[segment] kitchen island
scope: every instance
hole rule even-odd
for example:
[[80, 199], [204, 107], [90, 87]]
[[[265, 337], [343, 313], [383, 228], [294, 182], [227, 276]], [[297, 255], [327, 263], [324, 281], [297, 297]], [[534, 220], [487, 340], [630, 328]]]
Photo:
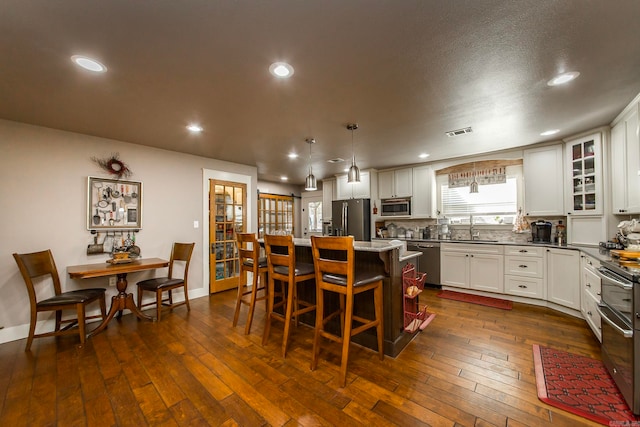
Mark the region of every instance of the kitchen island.
[[[413, 337], [415, 333], [404, 332], [402, 269], [407, 263], [421, 255], [421, 252], [406, 251], [405, 243], [397, 241], [372, 242], [356, 241], [354, 244], [356, 269], [365, 270], [383, 275], [384, 321], [384, 354], [393, 357], [397, 356]], [[373, 294], [367, 292], [356, 296], [353, 314], [367, 318], [374, 318]], [[294, 238], [297, 261], [313, 263], [310, 239]], [[375, 328], [352, 337], [352, 341], [376, 351], [377, 347]], [[334, 311], [339, 305], [338, 295], [328, 293], [325, 298], [325, 304], [327, 312]], [[315, 288], [301, 286], [299, 294], [302, 300], [315, 301]], [[314, 325], [315, 319], [315, 313], [309, 313], [301, 317], [304, 324]], [[326, 325], [333, 333], [339, 333], [339, 318], [333, 323]]]

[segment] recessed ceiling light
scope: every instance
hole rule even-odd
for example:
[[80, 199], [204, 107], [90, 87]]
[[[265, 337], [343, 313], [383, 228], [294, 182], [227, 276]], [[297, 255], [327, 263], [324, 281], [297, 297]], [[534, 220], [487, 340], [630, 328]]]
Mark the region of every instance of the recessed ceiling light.
[[199, 133], [203, 131], [203, 129], [200, 125], [196, 124], [189, 124], [187, 127], [187, 129], [191, 132], [195, 133]]
[[568, 72], [560, 74], [556, 76], [547, 82], [548, 85], [551, 86], [561, 85], [569, 82], [573, 80], [578, 77], [581, 73], [573, 71], [575, 72]]
[[70, 58], [75, 64], [87, 70], [98, 73], [103, 73], [107, 71], [107, 67], [98, 61], [97, 60], [80, 55], [74, 55]]
[[270, 73], [276, 77], [281, 78], [286, 78], [291, 77], [294, 73], [294, 69], [290, 64], [283, 62], [276, 62], [271, 64], [269, 68]]
[[421, 153], [418, 157], [423, 159], [429, 157], [429, 154], [425, 153]]
[[543, 136], [548, 136], [553, 135], [559, 132], [559, 129], [551, 129], [553, 130], [548, 130], [541, 133], [540, 135]]
[[289, 178], [285, 176], [282, 176], [279, 178], [283, 181], [287, 181], [288, 179]]
[[289, 158], [294, 159], [298, 157], [298, 154], [296, 153], [289, 153], [288, 156]]

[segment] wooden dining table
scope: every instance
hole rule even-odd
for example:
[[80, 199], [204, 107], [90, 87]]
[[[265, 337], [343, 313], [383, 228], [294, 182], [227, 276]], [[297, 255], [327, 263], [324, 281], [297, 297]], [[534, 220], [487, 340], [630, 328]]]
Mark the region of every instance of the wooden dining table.
[[112, 297], [112, 303], [108, 314], [101, 324], [88, 335], [92, 336], [104, 330], [116, 314], [120, 317], [124, 309], [128, 309], [140, 319], [153, 321], [156, 319], [142, 313], [134, 302], [133, 294], [126, 292], [128, 284], [127, 279], [127, 273], [163, 268], [169, 266], [169, 261], [158, 258], [147, 258], [145, 259], [137, 259], [127, 263], [113, 264], [107, 262], [72, 266], [67, 267], [67, 272], [72, 279], [83, 279], [103, 277], [116, 275], [117, 279], [116, 286], [119, 293]]

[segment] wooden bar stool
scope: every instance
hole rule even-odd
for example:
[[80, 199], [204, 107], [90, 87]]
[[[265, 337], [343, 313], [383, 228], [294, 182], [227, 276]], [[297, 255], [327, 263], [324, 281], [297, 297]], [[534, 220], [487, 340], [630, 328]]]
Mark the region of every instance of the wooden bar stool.
[[[319, 351], [320, 337], [324, 337], [342, 344], [342, 351], [340, 373], [340, 383], [343, 388], [346, 384], [346, 376], [350, 343], [351, 337], [371, 328], [376, 327], [378, 351], [380, 360], [384, 360], [383, 334], [383, 275], [363, 271], [355, 271], [355, 262], [354, 240], [352, 236], [340, 237], [324, 237], [312, 236], [311, 238], [316, 280], [316, 296], [317, 306], [311, 370], [316, 370]], [[373, 290], [375, 319], [368, 319], [353, 315], [354, 295]], [[340, 308], [331, 314], [324, 316], [324, 290], [340, 294]], [[333, 317], [341, 315], [341, 336], [337, 336], [325, 330], [326, 325]], [[353, 327], [353, 321], [359, 322], [359, 326]]]
[[[262, 345], [266, 345], [270, 332], [271, 320], [276, 319], [284, 322], [284, 333], [282, 347], [282, 357], [286, 356], [292, 316], [297, 327], [298, 323], [298, 316], [316, 309], [316, 305], [310, 302], [299, 300], [297, 287], [299, 283], [315, 279], [314, 264], [296, 262], [295, 255], [295, 249], [292, 236], [267, 235], [264, 240], [268, 266], [268, 301], [267, 316]], [[275, 294], [275, 280], [281, 284], [281, 292]], [[274, 308], [284, 307], [284, 314], [274, 312]], [[275, 296], [280, 296], [282, 300], [275, 304]]]
[[[249, 306], [249, 310], [245, 327], [245, 335], [250, 333], [256, 302], [264, 300], [266, 309], [267, 305], [268, 288], [266, 281], [266, 274], [268, 269], [266, 257], [260, 258], [260, 247], [254, 233], [237, 233], [236, 238], [239, 255], [240, 273], [238, 277], [238, 291], [233, 324], [234, 328], [238, 321], [241, 305], [244, 304]], [[247, 281], [247, 273], [252, 273], [253, 279], [250, 285]], [[264, 291], [263, 296], [257, 297], [258, 291]], [[244, 298], [249, 295], [249, 300]]]

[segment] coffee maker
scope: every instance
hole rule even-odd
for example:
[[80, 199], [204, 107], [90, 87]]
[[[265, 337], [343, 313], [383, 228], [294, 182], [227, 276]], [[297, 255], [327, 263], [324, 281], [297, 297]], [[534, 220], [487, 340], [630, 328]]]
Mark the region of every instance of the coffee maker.
[[552, 226], [551, 222], [545, 221], [541, 219], [535, 222], [531, 223], [532, 241], [534, 243], [551, 243], [551, 234]]

